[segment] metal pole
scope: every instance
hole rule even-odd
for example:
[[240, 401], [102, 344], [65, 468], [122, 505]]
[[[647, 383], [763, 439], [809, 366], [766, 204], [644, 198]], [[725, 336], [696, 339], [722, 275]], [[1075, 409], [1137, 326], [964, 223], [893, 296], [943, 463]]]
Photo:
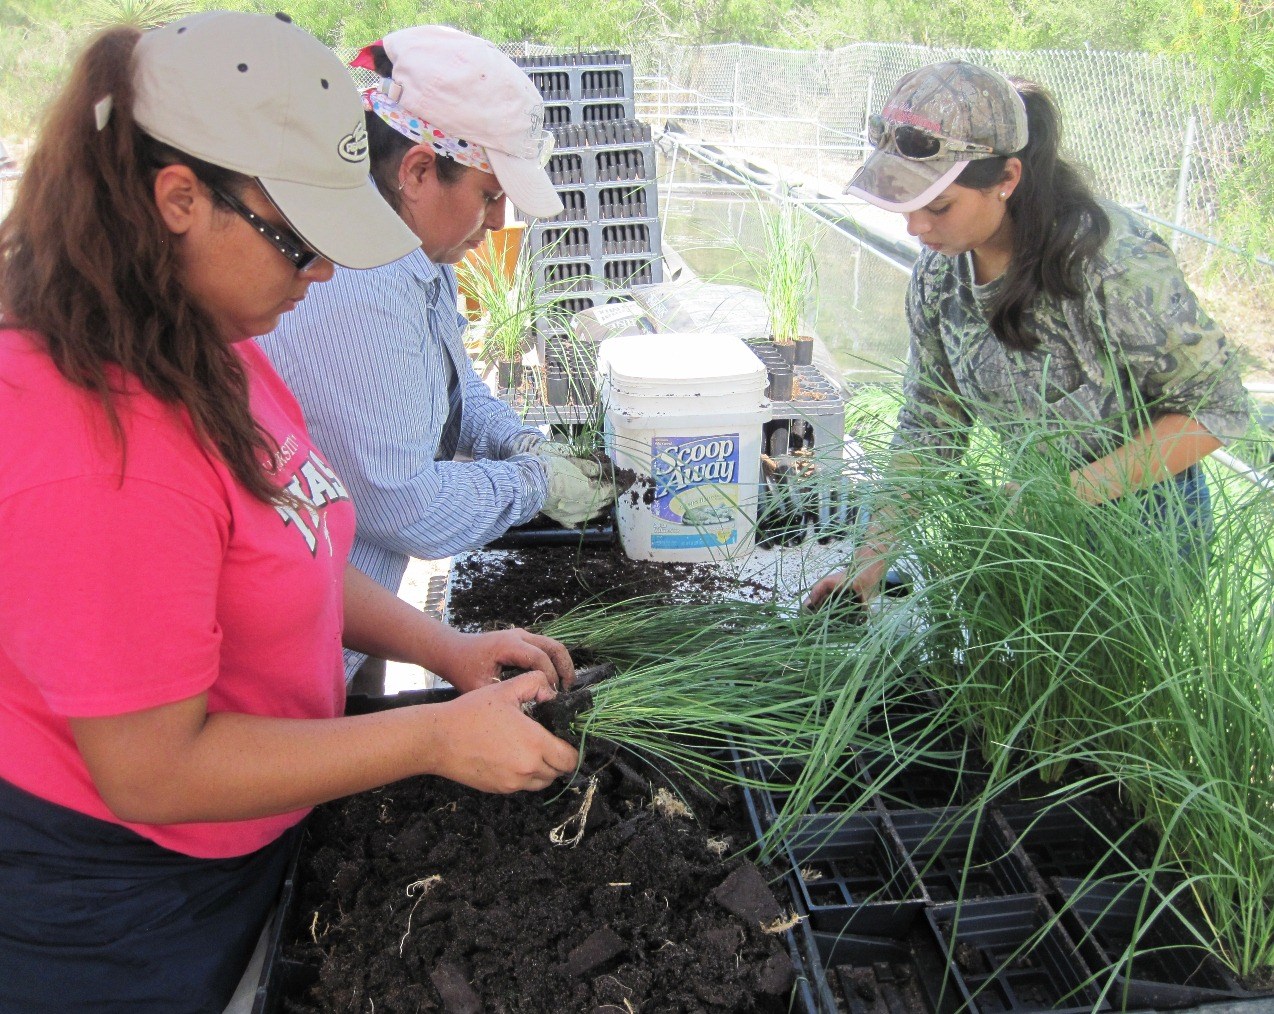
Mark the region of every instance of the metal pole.
[[[1175, 214], [1175, 223], [1179, 229], [1184, 225], [1187, 197], [1197, 120], [1196, 114], [1192, 112], [1188, 119], [1183, 144], [1183, 151], [1177, 186]], [[1175, 254], [1181, 233], [1177, 231], [1170, 237], [1170, 246]]]
[[732, 99], [732, 111], [731, 140], [736, 146], [738, 142], [738, 126], [740, 79], [740, 66], [739, 55], [736, 50]]
[[[681, 147], [674, 138], [672, 142], [672, 151], [668, 176], [669, 184], [668, 189], [669, 199], [671, 196], [672, 188], [671, 184], [675, 178], [678, 157], [680, 153]], [[667, 235], [667, 220], [669, 213], [670, 199], [663, 202], [663, 219], [661, 225], [661, 237]]]

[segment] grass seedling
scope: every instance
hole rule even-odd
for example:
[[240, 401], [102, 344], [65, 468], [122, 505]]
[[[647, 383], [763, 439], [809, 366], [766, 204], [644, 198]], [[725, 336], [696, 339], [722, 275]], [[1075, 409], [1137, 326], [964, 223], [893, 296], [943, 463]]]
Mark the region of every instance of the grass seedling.
[[[892, 492], [905, 498], [901, 550], [925, 575], [917, 606], [928, 613], [930, 678], [954, 719], [980, 730], [984, 758], [1002, 789], [1026, 768], [1054, 783], [1092, 770], [1101, 773], [1161, 836], [1162, 847], [1143, 876], [1176, 875], [1210, 918], [1209, 946], [1239, 974], [1250, 975], [1274, 960], [1274, 840], [1269, 831], [1274, 800], [1274, 721], [1270, 689], [1274, 642], [1269, 611], [1274, 595], [1271, 499], [1252, 487], [1224, 481], [1213, 486], [1218, 528], [1208, 546], [1184, 520], [1175, 487], [1166, 487], [1167, 521], [1146, 523], [1144, 501], [1130, 496], [1094, 509], [1079, 502], [1048, 455], [1003, 451], [1004, 441], [977, 442], [963, 464], [924, 468], [893, 480]], [[1011, 476], [1019, 486], [1007, 493], [998, 482]]]

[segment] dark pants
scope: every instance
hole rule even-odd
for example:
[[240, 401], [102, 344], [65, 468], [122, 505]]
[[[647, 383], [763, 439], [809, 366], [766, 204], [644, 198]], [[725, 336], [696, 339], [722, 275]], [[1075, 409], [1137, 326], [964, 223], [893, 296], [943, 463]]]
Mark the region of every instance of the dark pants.
[[1184, 522], [1206, 542], [1214, 531], [1214, 519], [1210, 492], [1202, 466], [1196, 463], [1175, 476], [1172, 480], [1158, 483], [1139, 494], [1143, 501], [1147, 523], [1154, 523], [1164, 527], [1175, 521]]
[[39, 799], [0, 779], [0, 1013], [35, 1014], [58, 1012], [221, 1012], [237, 985], [280, 888], [295, 830], [255, 853], [226, 860], [197, 859], [170, 851], [129, 830]]

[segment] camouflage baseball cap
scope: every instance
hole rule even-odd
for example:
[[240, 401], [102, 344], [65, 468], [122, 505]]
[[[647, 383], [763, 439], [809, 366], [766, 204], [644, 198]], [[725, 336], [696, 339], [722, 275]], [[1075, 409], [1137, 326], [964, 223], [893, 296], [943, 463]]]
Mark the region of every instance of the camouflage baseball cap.
[[904, 213], [922, 208], [955, 181], [970, 160], [1015, 154], [1025, 148], [1028, 138], [1027, 115], [1022, 97], [1003, 74], [959, 60], [922, 67], [901, 79], [878, 116], [869, 120], [869, 136], [875, 149], [844, 191], [885, 209]]

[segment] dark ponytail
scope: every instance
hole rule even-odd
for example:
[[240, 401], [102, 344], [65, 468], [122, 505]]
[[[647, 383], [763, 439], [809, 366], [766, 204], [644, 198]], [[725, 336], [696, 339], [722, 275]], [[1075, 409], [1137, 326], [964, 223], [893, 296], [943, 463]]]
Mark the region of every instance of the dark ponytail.
[[[1007, 203], [1013, 233], [1013, 255], [990, 310], [989, 321], [993, 333], [1010, 348], [1031, 349], [1038, 345], [1038, 339], [1023, 329], [1023, 317], [1040, 292], [1059, 299], [1080, 297], [1084, 263], [1101, 249], [1109, 233], [1111, 223], [1077, 168], [1060, 156], [1061, 124], [1056, 106], [1045, 88], [1033, 82], [1016, 79], [1012, 81], [1026, 105], [1029, 139], [1026, 148], [1016, 154], [1022, 163], [1021, 179]], [[1004, 178], [1005, 158], [971, 161], [956, 182], [963, 186], [981, 190], [998, 187]]]

